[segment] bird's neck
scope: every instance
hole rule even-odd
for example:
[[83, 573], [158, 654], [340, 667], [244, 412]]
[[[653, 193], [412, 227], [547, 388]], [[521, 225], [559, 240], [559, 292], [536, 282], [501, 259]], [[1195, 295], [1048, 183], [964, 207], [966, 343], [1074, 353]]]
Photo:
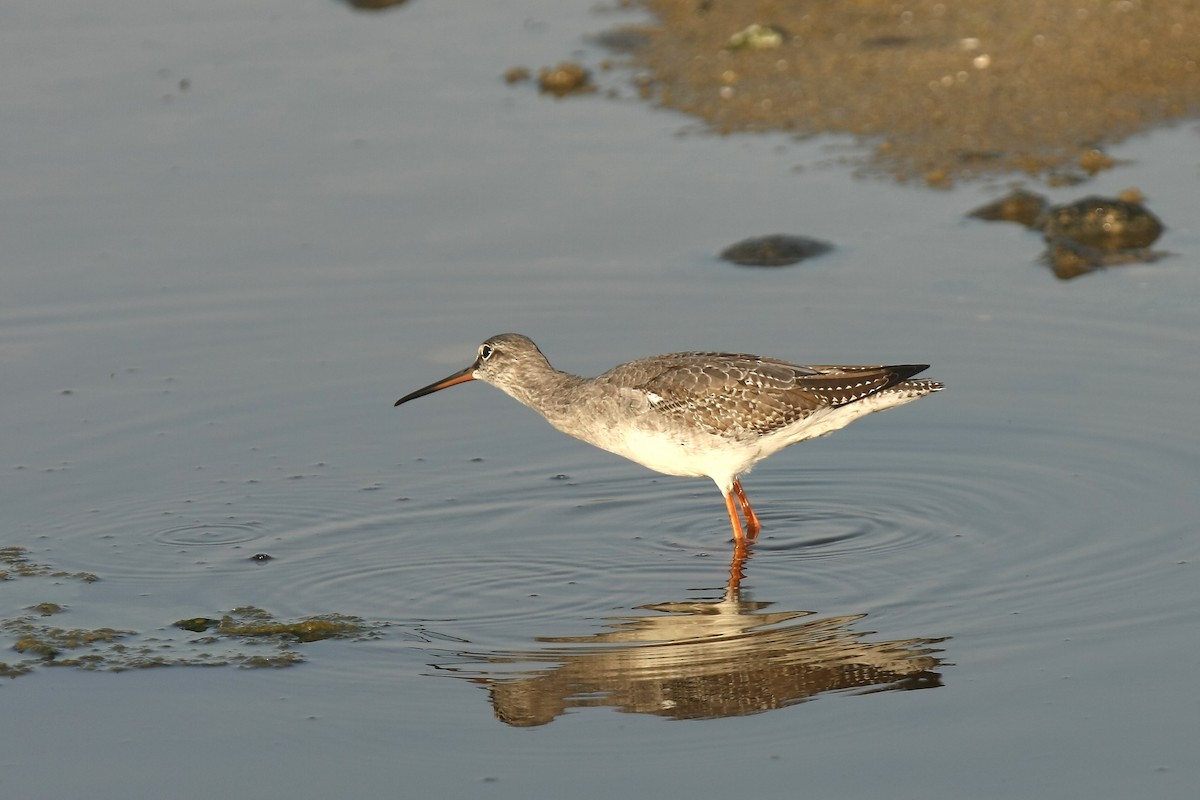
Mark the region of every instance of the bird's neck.
[[579, 376], [558, 370], [546, 363], [527, 370], [527, 374], [516, 376], [517, 380], [508, 381], [498, 387], [518, 401], [538, 412], [549, 421], [554, 424], [570, 415], [572, 407], [578, 400], [587, 381]]

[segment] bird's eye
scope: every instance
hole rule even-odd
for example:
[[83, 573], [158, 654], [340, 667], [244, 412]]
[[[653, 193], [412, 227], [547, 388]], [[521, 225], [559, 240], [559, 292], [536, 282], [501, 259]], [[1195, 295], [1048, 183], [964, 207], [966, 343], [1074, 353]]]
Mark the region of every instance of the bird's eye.
[[485, 344], [481, 346], [479, 354], [480, 359], [485, 361], [489, 359], [495, 350], [491, 345]]

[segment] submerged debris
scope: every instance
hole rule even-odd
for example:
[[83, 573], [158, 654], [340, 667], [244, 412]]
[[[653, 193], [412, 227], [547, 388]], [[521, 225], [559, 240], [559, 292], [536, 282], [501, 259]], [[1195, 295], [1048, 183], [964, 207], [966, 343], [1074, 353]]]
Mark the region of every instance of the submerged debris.
[[719, 256], [722, 260], [745, 266], [754, 266], [775, 267], [788, 265], [829, 252], [833, 248], [829, 243], [808, 237], [778, 234], [742, 240], [726, 248]]

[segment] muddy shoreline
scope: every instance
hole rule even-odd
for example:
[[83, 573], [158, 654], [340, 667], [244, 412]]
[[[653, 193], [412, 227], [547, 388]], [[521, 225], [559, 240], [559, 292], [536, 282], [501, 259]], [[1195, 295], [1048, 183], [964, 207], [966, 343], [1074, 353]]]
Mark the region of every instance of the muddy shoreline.
[[700, 118], [717, 133], [780, 131], [802, 136], [834, 132], [862, 137], [866, 148], [862, 170], [945, 187], [961, 179], [1017, 173], [1033, 174], [1054, 183], [1072, 183], [1113, 165], [1103, 147], [1151, 127], [1195, 117], [1200, 109], [1200, 5], [1100, 0], [964, 0], [954, 3], [869, 0], [823, 4], [777, 0], [638, 0], [659, 22], [635, 29], [638, 45], [630, 53], [645, 95], [658, 104]]

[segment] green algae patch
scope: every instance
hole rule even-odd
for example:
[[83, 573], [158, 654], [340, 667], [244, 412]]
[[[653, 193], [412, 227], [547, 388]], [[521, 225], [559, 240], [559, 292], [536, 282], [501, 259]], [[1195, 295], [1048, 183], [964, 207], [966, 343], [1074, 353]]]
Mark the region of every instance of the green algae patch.
[[26, 664], [21, 664], [11, 665], [4, 662], [0, 662], [0, 678], [5, 677], [13, 678], [27, 673], [31, 671], [33, 667]]
[[30, 577], [45, 576], [57, 578], [69, 578], [89, 583], [99, 580], [98, 576], [87, 572], [81, 572], [71, 573], [63, 571], [55, 571], [51, 567], [31, 561], [28, 556], [26, 548], [15, 546], [0, 547], [0, 581], [11, 580], [21, 577]]
[[[180, 666], [233, 666], [250, 669], [291, 667], [306, 662], [302, 645], [327, 639], [362, 640], [377, 638], [384, 623], [369, 622], [357, 617], [333, 613], [283, 620], [256, 606], [239, 607], [225, 613], [182, 619], [150, 631], [140, 631], [121, 626], [87, 628], [48, 623], [73, 616], [73, 609], [50, 601], [24, 606], [20, 612], [0, 619], [0, 650], [7, 648], [19, 658], [0, 662], [0, 678], [14, 678], [47, 667], [66, 667], [89, 671], [123, 672], [128, 670]], [[25, 547], [0, 547], [0, 580], [31, 579], [56, 581], [64, 576], [90, 583], [98, 578], [90, 573], [66, 573], [31, 560]]]
[[74, 629], [46, 626], [33, 621], [33, 617], [19, 617], [0, 622], [0, 628], [16, 637], [12, 649], [23, 655], [31, 656], [44, 660], [52, 660], [65, 651], [76, 651], [95, 648], [134, 635], [134, 631], [113, 629], [106, 627], [94, 629]]
[[40, 565], [30, 561], [25, 548], [12, 546], [0, 547], [0, 580], [12, 580], [18, 577], [29, 577], [50, 574], [50, 568], [44, 565]]
[[220, 620], [203, 617], [198, 617], [175, 621], [172, 626], [196, 633], [202, 633], [220, 624]]
[[219, 635], [235, 637], [257, 637], [291, 639], [304, 643], [330, 639], [361, 639], [369, 636], [371, 627], [360, 618], [336, 614], [314, 616], [291, 622], [278, 621], [264, 610], [254, 607], [240, 607], [223, 617], [215, 630]]
[[[241, 607], [219, 618], [199, 617], [181, 620], [153, 634], [143, 634], [138, 631], [105, 627], [91, 629], [57, 627], [43, 624], [43, 617], [28, 614], [0, 621], [0, 631], [13, 637], [12, 649], [24, 658], [20, 662], [0, 664], [0, 677], [17, 677], [40, 667], [72, 667], [88, 671], [122, 672], [127, 670], [177, 666], [236, 666], [244, 668], [282, 668], [304, 663], [307, 659], [297, 646], [327, 639], [365, 640], [377, 637], [380, 624], [367, 622], [359, 618], [335, 613], [294, 620], [280, 620], [261, 608]], [[177, 638], [163, 633], [172, 627], [198, 636]]]
[[34, 611], [43, 616], [51, 616], [63, 612], [66, 608], [56, 603], [44, 602], [35, 605], [27, 607], [27, 610]]

